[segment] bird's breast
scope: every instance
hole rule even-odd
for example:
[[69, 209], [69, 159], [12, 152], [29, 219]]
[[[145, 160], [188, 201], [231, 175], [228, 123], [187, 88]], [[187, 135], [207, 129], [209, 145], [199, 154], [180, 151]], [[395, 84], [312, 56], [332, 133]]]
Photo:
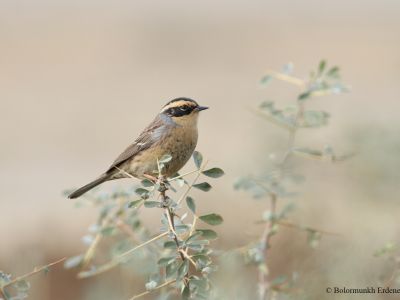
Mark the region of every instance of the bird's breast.
[[153, 176], [158, 174], [157, 158], [159, 159], [166, 155], [171, 155], [172, 159], [167, 163], [165, 164], [164, 175], [169, 177], [172, 176], [182, 168], [190, 158], [196, 146], [198, 137], [197, 127], [172, 126], [168, 128], [165, 128], [152, 147], [139, 153], [128, 163], [128, 172], [136, 177], [143, 178], [143, 174], [153, 175]]

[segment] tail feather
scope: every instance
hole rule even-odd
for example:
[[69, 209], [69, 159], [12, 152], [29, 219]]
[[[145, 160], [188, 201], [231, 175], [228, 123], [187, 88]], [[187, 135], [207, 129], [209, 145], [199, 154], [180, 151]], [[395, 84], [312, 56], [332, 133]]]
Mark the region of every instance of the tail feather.
[[110, 175], [108, 174], [103, 174], [97, 179], [89, 183], [78, 189], [69, 195], [68, 198], [72, 199], [80, 197], [82, 195], [88, 191], [92, 189], [98, 185], [108, 180], [109, 180]]

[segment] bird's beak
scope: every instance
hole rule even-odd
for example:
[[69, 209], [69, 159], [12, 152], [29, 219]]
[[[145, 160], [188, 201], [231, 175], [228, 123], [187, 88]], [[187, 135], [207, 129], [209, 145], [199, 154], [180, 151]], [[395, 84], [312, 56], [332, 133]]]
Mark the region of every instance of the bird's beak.
[[208, 109], [210, 107], [202, 106], [198, 106], [194, 109], [197, 111], [200, 111]]

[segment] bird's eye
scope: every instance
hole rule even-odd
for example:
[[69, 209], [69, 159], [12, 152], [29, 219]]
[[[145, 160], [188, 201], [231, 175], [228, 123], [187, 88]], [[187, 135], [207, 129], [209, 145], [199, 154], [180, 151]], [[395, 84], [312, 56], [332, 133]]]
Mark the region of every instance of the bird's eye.
[[186, 105], [181, 107], [180, 108], [181, 111], [186, 111], [188, 108]]

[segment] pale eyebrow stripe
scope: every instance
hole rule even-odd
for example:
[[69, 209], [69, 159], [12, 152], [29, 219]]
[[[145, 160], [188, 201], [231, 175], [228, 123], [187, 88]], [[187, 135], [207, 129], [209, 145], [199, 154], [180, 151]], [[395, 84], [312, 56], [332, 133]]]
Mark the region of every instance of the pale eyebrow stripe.
[[171, 103], [163, 108], [162, 111], [163, 112], [171, 108], [182, 106], [182, 105], [195, 106], [195, 104], [191, 102], [183, 100], [179, 101], [178, 101]]

